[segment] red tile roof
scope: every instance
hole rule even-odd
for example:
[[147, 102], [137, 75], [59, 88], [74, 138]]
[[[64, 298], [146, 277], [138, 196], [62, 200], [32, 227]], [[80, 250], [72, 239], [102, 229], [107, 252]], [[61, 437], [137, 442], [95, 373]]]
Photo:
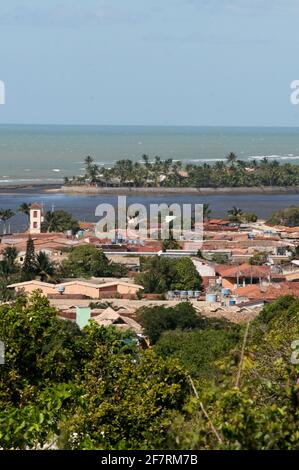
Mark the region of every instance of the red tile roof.
[[269, 276], [270, 272], [270, 267], [266, 266], [257, 266], [251, 265], [247, 263], [244, 263], [238, 266], [225, 266], [223, 265], [215, 266], [216, 273], [220, 275], [224, 278], [228, 278], [247, 277], [261, 277], [261, 278]]
[[265, 287], [258, 284], [252, 285], [236, 289], [235, 293], [241, 296], [252, 300], [261, 299], [273, 300], [285, 295], [292, 295], [299, 298], [299, 282], [283, 282], [278, 284], [272, 284]]

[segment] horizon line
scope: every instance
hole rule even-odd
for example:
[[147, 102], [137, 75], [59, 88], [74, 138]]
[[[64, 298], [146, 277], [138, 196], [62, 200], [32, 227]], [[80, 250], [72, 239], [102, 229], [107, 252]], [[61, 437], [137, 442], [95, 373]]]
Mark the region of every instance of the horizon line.
[[272, 128], [283, 129], [281, 128], [290, 129], [299, 129], [299, 125], [238, 125], [210, 124], [96, 124], [88, 123], [90, 124], [68, 123], [0, 123], [0, 126], [36, 126], [69, 127], [140, 127], [144, 128], [148, 127], [171, 128], [242, 128], [263, 128], [267, 129]]

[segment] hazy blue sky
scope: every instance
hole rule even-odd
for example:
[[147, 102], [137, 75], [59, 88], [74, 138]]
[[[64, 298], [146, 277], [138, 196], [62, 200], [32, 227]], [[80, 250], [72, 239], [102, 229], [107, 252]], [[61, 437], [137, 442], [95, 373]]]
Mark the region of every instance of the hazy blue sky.
[[299, 0], [6, 0], [2, 0], [0, 15], [0, 79], [6, 82], [7, 104], [0, 107], [0, 123], [141, 124], [240, 125], [299, 125], [299, 106], [290, 105], [290, 81], [299, 78]]

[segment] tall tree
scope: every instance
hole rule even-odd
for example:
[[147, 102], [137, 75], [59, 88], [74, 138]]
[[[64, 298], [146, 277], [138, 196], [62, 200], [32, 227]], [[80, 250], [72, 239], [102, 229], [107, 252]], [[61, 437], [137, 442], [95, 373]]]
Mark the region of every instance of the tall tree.
[[227, 215], [229, 219], [231, 222], [240, 223], [242, 218], [243, 212], [243, 211], [235, 206], [233, 208], [228, 211], [227, 210]]
[[203, 219], [204, 221], [208, 221], [210, 217], [212, 211], [211, 210], [209, 204], [204, 203], [203, 206]]
[[30, 235], [27, 241], [26, 253], [23, 266], [22, 269], [22, 276], [24, 280], [31, 280], [35, 278], [36, 260], [34, 243]]
[[4, 226], [3, 233], [6, 234], [7, 232], [7, 224], [8, 220], [10, 220], [13, 216], [14, 218], [15, 213], [10, 209], [6, 209], [6, 210], [1, 209], [0, 212], [0, 220], [2, 220], [4, 224]]
[[55, 211], [49, 211], [46, 213], [44, 221], [42, 225], [42, 231], [50, 233], [53, 232], [64, 232], [70, 230], [75, 234], [79, 229], [79, 225], [76, 219], [69, 213], [63, 210], [59, 210]]
[[227, 155], [227, 160], [228, 164], [232, 165], [237, 162], [238, 159], [236, 154], [234, 152], [230, 152], [228, 156]]
[[21, 204], [18, 210], [18, 212], [19, 212], [27, 216], [27, 229], [29, 225], [30, 215], [30, 204], [29, 204], [25, 202]]
[[12, 246], [8, 246], [10, 247], [5, 248], [2, 254], [2, 259], [0, 262], [0, 270], [1, 276], [2, 276], [6, 279], [8, 279], [11, 275], [16, 273], [18, 271], [18, 267], [16, 263], [16, 261], [18, 253], [16, 248]]
[[35, 266], [35, 273], [40, 279], [43, 282], [49, 281], [53, 276], [55, 272], [54, 266], [49, 257], [45, 252], [41, 251], [36, 255]]

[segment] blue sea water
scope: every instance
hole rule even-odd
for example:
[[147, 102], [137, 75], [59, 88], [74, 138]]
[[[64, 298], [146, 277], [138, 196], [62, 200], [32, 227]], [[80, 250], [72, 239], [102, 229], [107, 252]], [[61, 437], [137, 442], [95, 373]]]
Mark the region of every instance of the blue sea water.
[[[209, 204], [213, 217], [222, 217], [226, 215], [226, 212], [234, 206], [241, 208], [245, 212], [255, 212], [260, 218], [268, 219], [274, 211], [293, 205], [299, 206], [299, 194], [276, 194], [270, 195], [262, 194], [232, 195], [210, 195], [206, 196], [184, 195], [180, 194], [179, 196], [173, 195], [157, 196], [159, 195], [137, 196], [127, 196], [127, 205], [136, 203], [143, 204], [148, 208], [150, 204], [172, 203], [187, 204], [191, 204], [191, 208], [196, 204]], [[0, 192], [0, 209], [12, 209], [16, 214], [10, 221], [10, 226], [13, 231], [26, 231], [27, 223], [26, 217], [20, 214], [17, 210], [23, 202], [30, 204], [37, 202], [42, 204], [45, 211], [62, 209], [72, 213], [75, 218], [82, 221], [89, 221], [96, 222], [100, 218], [95, 216], [95, 212], [98, 205], [104, 203], [111, 204], [117, 209], [117, 196], [105, 195], [69, 195], [57, 193], [50, 193], [40, 192], [33, 190], [6, 191]], [[0, 236], [3, 230], [3, 224], [0, 220]]]
[[10, 184], [26, 182], [61, 182], [64, 176], [80, 175], [84, 173], [83, 162], [86, 155], [92, 155], [97, 163], [110, 167], [118, 159], [129, 158], [138, 162], [143, 154], [148, 154], [152, 159], [156, 154], [163, 158], [169, 158], [197, 163], [212, 162], [225, 159], [226, 155], [233, 150], [240, 159], [249, 160], [255, 159], [259, 160], [265, 157], [283, 162], [299, 163], [299, 128], [189, 127], [124, 126], [75, 126], [39, 125], [0, 125], [0, 184]]

